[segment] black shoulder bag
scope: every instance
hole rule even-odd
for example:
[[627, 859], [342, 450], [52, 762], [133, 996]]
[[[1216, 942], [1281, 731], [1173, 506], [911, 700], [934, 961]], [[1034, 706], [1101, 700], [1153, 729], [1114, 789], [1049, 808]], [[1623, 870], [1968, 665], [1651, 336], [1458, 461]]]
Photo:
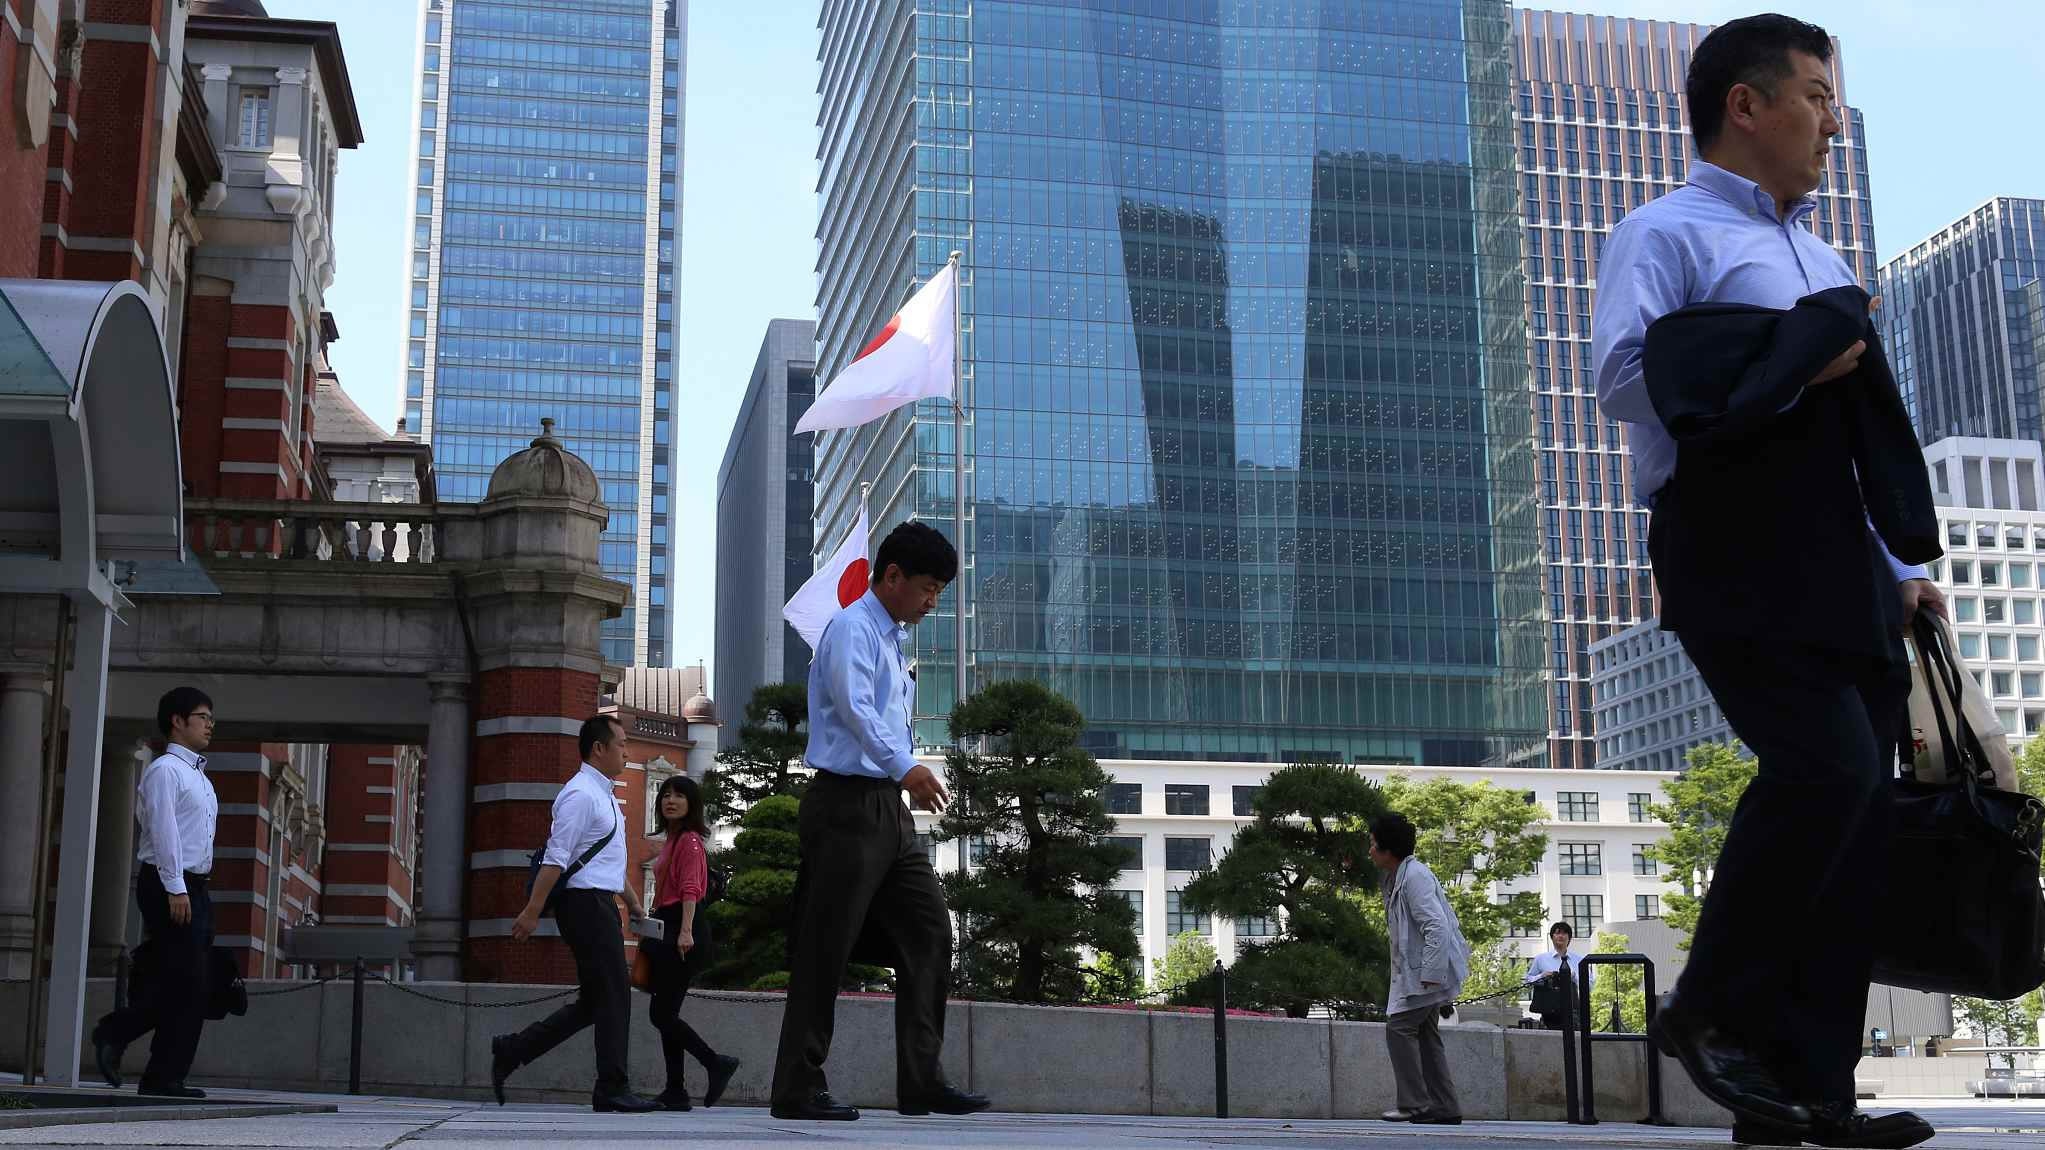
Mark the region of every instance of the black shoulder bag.
[[[2034, 797], [1984, 786], [1977, 779], [1987, 761], [1978, 738], [1961, 713], [1950, 714], [1938, 691], [1932, 691], [1933, 708], [1951, 782], [1930, 785], [1902, 778], [1891, 780], [1895, 830], [1888, 851], [1889, 905], [1906, 909], [1910, 928], [1880, 930], [1873, 978], [1886, 985], [1997, 1000], [2019, 998], [2045, 982], [2045, 894], [2040, 888], [2041, 842], [2045, 842], [2045, 803]], [[1958, 699], [1963, 670], [1945, 644], [1942, 630], [1921, 617], [1912, 621], [1912, 631], [1928, 684], [1935, 677], [1948, 688], [1947, 698]]]
[[[543, 916], [553, 914], [555, 902], [568, 880], [604, 849], [615, 836], [618, 829], [618, 818], [614, 809], [614, 827], [563, 870], [541, 910]], [[544, 865], [545, 844], [531, 852], [526, 883], [526, 892], [529, 897], [536, 884], [540, 872]]]

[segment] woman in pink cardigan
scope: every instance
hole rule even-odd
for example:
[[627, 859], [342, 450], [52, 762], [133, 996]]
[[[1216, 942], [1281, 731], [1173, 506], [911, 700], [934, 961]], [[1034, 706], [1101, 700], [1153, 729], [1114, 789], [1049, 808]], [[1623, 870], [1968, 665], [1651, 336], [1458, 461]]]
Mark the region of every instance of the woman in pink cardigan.
[[656, 862], [656, 891], [653, 914], [665, 924], [665, 939], [639, 941], [652, 963], [650, 1020], [662, 1038], [668, 1080], [667, 1087], [655, 1100], [668, 1110], [687, 1111], [692, 1107], [684, 1085], [684, 1054], [694, 1056], [705, 1068], [708, 1078], [703, 1105], [715, 1106], [741, 1062], [735, 1057], [718, 1055], [678, 1014], [692, 980], [710, 958], [712, 949], [708, 920], [697, 913], [709, 882], [705, 841], [708, 834], [698, 784], [683, 774], [665, 780], [655, 802], [667, 840]]

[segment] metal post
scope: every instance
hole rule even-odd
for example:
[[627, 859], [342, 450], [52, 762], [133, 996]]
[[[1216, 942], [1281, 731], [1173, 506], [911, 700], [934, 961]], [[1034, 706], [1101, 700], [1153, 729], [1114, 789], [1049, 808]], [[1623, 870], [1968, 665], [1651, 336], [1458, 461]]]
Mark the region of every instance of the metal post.
[[953, 275], [954, 329], [953, 400], [954, 430], [954, 541], [960, 561], [959, 586], [954, 596], [955, 630], [955, 706], [966, 699], [968, 683], [966, 664], [967, 652], [967, 600], [966, 559], [968, 544], [965, 535], [965, 435], [962, 330], [962, 288], [957, 279], [963, 252], [952, 250], [948, 260]]
[[1561, 1049], [1565, 1094], [1565, 1117], [1570, 1124], [1579, 1123], [1579, 1087], [1576, 1070], [1575, 994], [1569, 966], [1565, 963], [1551, 977], [1559, 978], [1567, 1007], [1562, 1013], [1563, 1024]]
[[1579, 981], [1577, 993], [1579, 1001], [1576, 1008], [1581, 1024], [1579, 1035], [1581, 1055], [1581, 1100], [1582, 1125], [1598, 1125], [1595, 1105], [1594, 1062], [1593, 1046], [1594, 1020], [1592, 1016], [1591, 980], [1587, 969], [1586, 976]]
[[365, 974], [365, 966], [362, 957], [358, 956], [353, 961], [353, 1007], [351, 1019], [349, 1090], [350, 1095], [361, 1094], [360, 1084]]
[[1216, 1107], [1216, 1117], [1222, 1119], [1229, 1118], [1228, 1087], [1228, 1063], [1226, 1025], [1227, 1013], [1226, 972], [1218, 958], [1214, 966], [1215, 992], [1214, 1006], [1215, 1044], [1214, 1066]]
[[[1646, 1077], [1648, 1096], [1648, 1112], [1644, 1124], [1659, 1126], [1670, 1125], [1663, 1111], [1660, 1063], [1660, 1053], [1651, 1039], [1645, 1043]], [[1643, 986], [1645, 998], [1644, 1033], [1650, 1033], [1657, 1010], [1656, 984], [1653, 962], [1645, 962]]]

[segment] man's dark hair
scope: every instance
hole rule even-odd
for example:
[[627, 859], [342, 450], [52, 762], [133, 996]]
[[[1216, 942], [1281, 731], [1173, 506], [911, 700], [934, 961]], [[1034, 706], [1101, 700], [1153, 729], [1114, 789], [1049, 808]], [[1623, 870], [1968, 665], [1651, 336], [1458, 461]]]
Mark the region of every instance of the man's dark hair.
[[173, 719], [187, 718], [200, 707], [212, 708], [213, 702], [204, 692], [194, 687], [182, 686], [170, 690], [160, 698], [157, 710], [157, 722], [160, 732], [167, 738], [172, 732]]
[[1565, 921], [1558, 921], [1551, 926], [1548, 933], [1551, 938], [1555, 934], [1560, 933], [1573, 939], [1574, 932], [1571, 924]]
[[1401, 859], [1410, 857], [1414, 851], [1417, 839], [1416, 829], [1405, 816], [1396, 812], [1390, 812], [1373, 819], [1369, 828], [1372, 839], [1378, 848]]
[[599, 744], [610, 745], [623, 734], [623, 724], [616, 716], [605, 714], [591, 717], [584, 722], [580, 730], [578, 742], [580, 757], [587, 762], [594, 747]]
[[939, 531], [925, 523], [911, 520], [896, 526], [883, 540], [873, 566], [873, 580], [878, 584], [890, 566], [898, 567], [905, 577], [929, 576], [947, 585], [956, 579], [958, 568], [958, 556], [953, 544]]
[[1723, 129], [1726, 96], [1736, 84], [1746, 84], [1774, 100], [1779, 84], [1793, 73], [1791, 52], [1802, 52], [1829, 63], [1833, 56], [1832, 42], [1825, 29], [1781, 14], [1764, 14], [1737, 19], [1718, 26], [1697, 46], [1687, 71], [1686, 92], [1692, 134], [1700, 152], [1714, 145]]

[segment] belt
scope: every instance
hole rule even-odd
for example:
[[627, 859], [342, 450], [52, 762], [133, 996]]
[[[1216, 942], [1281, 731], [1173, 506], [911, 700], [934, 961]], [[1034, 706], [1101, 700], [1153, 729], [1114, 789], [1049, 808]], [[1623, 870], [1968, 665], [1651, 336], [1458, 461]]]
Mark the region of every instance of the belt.
[[901, 784], [892, 779], [861, 775], [848, 775], [817, 768], [811, 782], [827, 781], [831, 783], [876, 789], [901, 790]]

